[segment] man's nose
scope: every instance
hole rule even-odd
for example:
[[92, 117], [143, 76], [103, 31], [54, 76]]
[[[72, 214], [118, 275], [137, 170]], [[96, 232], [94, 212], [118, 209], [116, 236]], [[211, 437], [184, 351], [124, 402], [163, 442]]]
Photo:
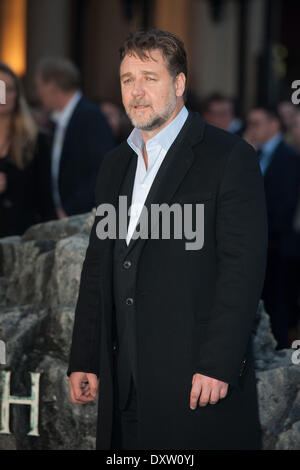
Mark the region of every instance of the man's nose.
[[145, 92], [142, 82], [137, 80], [136, 82], [135, 80], [134, 86], [132, 88], [132, 94], [134, 97], [143, 96]]

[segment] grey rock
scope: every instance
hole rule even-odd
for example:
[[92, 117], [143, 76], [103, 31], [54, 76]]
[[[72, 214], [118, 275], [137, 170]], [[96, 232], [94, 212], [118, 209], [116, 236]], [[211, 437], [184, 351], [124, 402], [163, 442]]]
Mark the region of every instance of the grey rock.
[[65, 238], [70, 236], [81, 231], [82, 229], [86, 229], [86, 225], [92, 214], [88, 213], [87, 214], [77, 215], [57, 220], [50, 221], [45, 223], [39, 224], [32, 226], [26, 231], [22, 237], [22, 241], [37, 240], [57, 240]]
[[54, 251], [55, 243], [51, 241], [30, 241], [15, 246], [13, 261], [13, 268], [7, 276], [9, 280], [6, 295], [8, 305], [42, 304], [48, 301], [49, 296], [46, 294], [54, 260]]
[[291, 426], [291, 428], [284, 432], [280, 435], [276, 444], [276, 450], [300, 450], [300, 421], [298, 421]]
[[[258, 372], [256, 374], [258, 381], [257, 385], [258, 389], [260, 421], [264, 435], [264, 449], [270, 449], [269, 445], [279, 439], [282, 433], [286, 432], [299, 418], [300, 397], [299, 393], [300, 387], [300, 368], [295, 365], [288, 365], [285, 367], [280, 367]], [[300, 443], [300, 434], [298, 437]]]
[[49, 286], [49, 290], [51, 298], [51, 303], [53, 306], [60, 305], [75, 305], [77, 298], [82, 266], [88, 242], [87, 236], [82, 234], [77, 234], [62, 240], [58, 241], [56, 247], [54, 255], [54, 263], [51, 281]]
[[277, 343], [272, 333], [271, 329], [270, 318], [264, 309], [263, 301], [260, 301], [255, 323], [255, 332], [252, 343], [255, 367], [256, 370], [263, 370], [286, 366], [291, 364], [291, 358], [292, 350], [290, 349], [276, 350]]
[[96, 207], [89, 215], [86, 219], [82, 227], [81, 232], [82, 233], [88, 235], [89, 235], [94, 221], [96, 212]]
[[31, 306], [24, 306], [24, 307], [12, 309], [2, 310], [0, 316], [0, 339], [6, 343], [6, 362], [11, 371], [18, 367], [20, 362], [32, 349], [38, 343], [41, 338], [41, 331], [42, 325], [47, 316], [47, 312], [43, 310], [34, 311]]
[[0, 277], [9, 276], [15, 267], [14, 262], [15, 264], [15, 254], [17, 246], [20, 242], [20, 237], [6, 237], [4, 238], [0, 238]]
[[64, 307], [66, 306], [61, 307], [59, 306], [50, 311], [47, 320], [45, 323], [45, 328], [44, 335], [47, 339], [47, 350], [51, 351], [53, 355], [67, 362], [69, 358], [70, 345], [70, 341], [72, 333], [73, 324], [74, 318], [74, 308]]
[[95, 444], [97, 407], [97, 400], [83, 405], [72, 404], [70, 400], [68, 381], [66, 375], [67, 363], [57, 358], [45, 355], [36, 368], [36, 370], [41, 373], [40, 382], [40, 403], [41, 409], [39, 425], [39, 431], [40, 437], [34, 439], [29, 437], [21, 444], [28, 449], [54, 450], [90, 450], [95, 448]]
[[[0, 449], [95, 449], [97, 401], [84, 405], [75, 405], [70, 402], [68, 379], [66, 375], [74, 316], [82, 266], [88, 244], [89, 235], [95, 218], [95, 210], [90, 213], [37, 225], [30, 227], [22, 237], [9, 237], [0, 239], [0, 338], [7, 342], [7, 364], [0, 366], [0, 370], [11, 370], [11, 393], [22, 396], [30, 395], [30, 372], [40, 372], [39, 417], [39, 437], [27, 436], [29, 425], [29, 411], [27, 406], [11, 406], [11, 435], [0, 434]], [[292, 362], [293, 349], [276, 350], [276, 342], [271, 331], [269, 317], [261, 301], [256, 316], [252, 339], [252, 343], [258, 391], [260, 420], [263, 432], [263, 449], [300, 449], [300, 366]]]

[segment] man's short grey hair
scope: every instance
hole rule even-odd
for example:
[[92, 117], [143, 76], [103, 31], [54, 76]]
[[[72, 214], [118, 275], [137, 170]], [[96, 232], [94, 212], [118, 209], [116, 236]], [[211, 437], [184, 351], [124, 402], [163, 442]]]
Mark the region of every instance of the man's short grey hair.
[[37, 67], [37, 71], [41, 77], [44, 82], [54, 82], [61, 90], [66, 91], [72, 91], [78, 89], [80, 86], [80, 73], [78, 69], [69, 59], [61, 57], [45, 57], [39, 61]]

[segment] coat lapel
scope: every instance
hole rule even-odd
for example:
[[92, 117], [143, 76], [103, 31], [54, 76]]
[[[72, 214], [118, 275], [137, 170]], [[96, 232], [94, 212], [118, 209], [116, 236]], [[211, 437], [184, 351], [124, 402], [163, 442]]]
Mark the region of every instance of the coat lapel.
[[[134, 152], [128, 144], [125, 142], [119, 147], [117, 155], [111, 156], [113, 164], [110, 165], [109, 170], [101, 187], [97, 188], [99, 192], [95, 200], [100, 200], [104, 203], [110, 204], [115, 208], [116, 214], [116, 226], [119, 227], [119, 220], [118, 207], [119, 203], [118, 199], [122, 183], [127, 171], [131, 159], [135, 157]], [[106, 266], [105, 270], [107, 273], [111, 266], [110, 257], [112, 254], [114, 243], [114, 238], [106, 238], [100, 245], [103, 255], [103, 266]], [[125, 239], [123, 243], [126, 243]]]
[[[198, 113], [194, 113], [190, 111], [187, 120], [166, 155], [157, 173], [144, 204], [149, 214], [151, 213], [151, 204], [158, 204], [165, 203], [169, 204], [174, 194], [193, 163], [194, 159], [194, 153], [191, 147], [201, 141], [203, 137], [205, 122]], [[110, 166], [111, 173], [107, 175], [105, 188], [101, 187], [101, 191], [104, 196], [100, 198], [107, 203], [112, 204], [116, 210], [117, 226], [119, 228], [119, 221], [118, 200], [122, 183], [128, 168], [131, 158], [135, 158], [135, 153], [125, 141], [120, 147], [118, 153], [114, 158], [114, 164]], [[150, 226], [148, 229], [147, 238], [134, 237], [136, 229], [127, 247], [125, 239], [126, 250], [124, 251], [125, 257], [130, 252], [137, 243], [142, 245], [151, 237]], [[108, 257], [112, 252], [114, 240], [107, 237], [104, 251]], [[129, 203], [127, 209], [129, 209]]]
[[[159, 204], [164, 203], [169, 204], [174, 194], [193, 163], [194, 159], [194, 153], [191, 146], [203, 139], [204, 122], [198, 113], [194, 113], [190, 112], [188, 117], [184, 125], [166, 155], [157, 173], [144, 204], [149, 214], [151, 213], [151, 204]], [[126, 251], [126, 256], [133, 248], [138, 243], [144, 245], [151, 236], [151, 227], [148, 227], [147, 238], [134, 238], [136, 231], [134, 232]]]

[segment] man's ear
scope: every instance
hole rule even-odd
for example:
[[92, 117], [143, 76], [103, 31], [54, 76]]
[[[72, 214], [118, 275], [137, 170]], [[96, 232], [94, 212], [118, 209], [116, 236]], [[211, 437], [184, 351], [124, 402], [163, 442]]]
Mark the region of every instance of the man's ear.
[[178, 74], [175, 79], [175, 90], [176, 96], [180, 97], [183, 96], [185, 90], [186, 82], [186, 77], [184, 73], [182, 72]]

